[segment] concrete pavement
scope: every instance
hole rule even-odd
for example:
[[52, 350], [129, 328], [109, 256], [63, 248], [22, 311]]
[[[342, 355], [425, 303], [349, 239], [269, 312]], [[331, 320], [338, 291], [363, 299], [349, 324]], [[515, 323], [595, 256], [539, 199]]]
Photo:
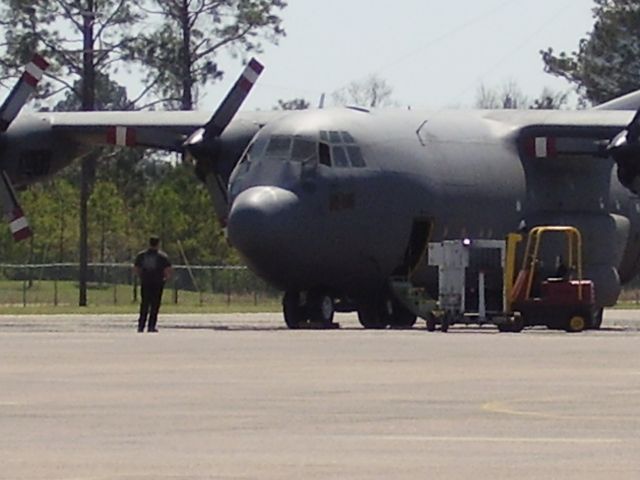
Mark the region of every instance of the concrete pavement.
[[354, 315], [339, 316], [343, 329], [327, 331], [287, 331], [278, 314], [160, 316], [160, 334], [136, 334], [133, 316], [0, 316], [0, 478], [5, 479], [237, 479], [404, 478], [640, 479], [640, 311], [607, 311], [603, 331], [573, 334], [536, 328], [520, 334], [498, 334], [494, 328], [473, 329], [455, 328], [447, 334], [423, 330], [366, 331], [359, 328]]

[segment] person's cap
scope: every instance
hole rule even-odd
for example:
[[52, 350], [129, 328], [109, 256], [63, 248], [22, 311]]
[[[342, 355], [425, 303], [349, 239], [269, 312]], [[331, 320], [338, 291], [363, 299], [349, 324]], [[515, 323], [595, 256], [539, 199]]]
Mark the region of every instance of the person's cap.
[[151, 245], [155, 245], [159, 244], [160, 240], [159, 236], [155, 235], [151, 235], [149, 239], [150, 246]]

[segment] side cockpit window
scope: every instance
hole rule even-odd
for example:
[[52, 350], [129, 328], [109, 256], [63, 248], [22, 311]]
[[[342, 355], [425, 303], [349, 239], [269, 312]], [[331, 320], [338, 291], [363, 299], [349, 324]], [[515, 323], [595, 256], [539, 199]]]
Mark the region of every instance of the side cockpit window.
[[269, 137], [259, 136], [248, 148], [241, 159], [239, 163], [242, 164], [250, 164], [254, 160], [260, 158], [264, 153], [265, 148], [269, 140]]
[[353, 137], [349, 132], [332, 130], [330, 131], [320, 131], [321, 148], [324, 144], [327, 152], [330, 152], [331, 157], [328, 164], [324, 162], [322, 152], [320, 155], [320, 163], [331, 165], [338, 168], [346, 168], [350, 167], [361, 168], [366, 166], [361, 150]]
[[329, 146], [325, 143], [320, 143], [319, 146], [319, 160], [320, 164], [330, 167], [331, 165], [331, 156]]

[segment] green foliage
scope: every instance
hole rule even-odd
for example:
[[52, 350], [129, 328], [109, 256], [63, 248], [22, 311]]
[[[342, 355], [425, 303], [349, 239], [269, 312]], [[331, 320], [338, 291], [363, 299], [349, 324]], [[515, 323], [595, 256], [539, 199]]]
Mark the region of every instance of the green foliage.
[[[178, 0], [146, 0], [140, 3], [118, 0], [8, 0], [0, 4], [0, 23], [4, 37], [0, 66], [0, 81], [16, 75], [35, 51], [44, 55], [52, 64], [39, 90], [43, 96], [59, 93], [51, 103], [53, 110], [73, 111], [89, 105], [98, 110], [128, 110], [137, 107], [137, 99], [130, 99], [125, 89], [111, 79], [123, 60], [138, 60], [147, 74], [147, 91], [175, 101], [172, 105], [191, 107], [198, 87], [221, 77], [223, 73], [216, 62], [216, 54], [223, 50], [242, 57], [251, 52], [259, 52], [264, 42], [277, 42], [284, 34], [279, 14], [286, 6], [285, 0], [205, 0], [197, 2]], [[229, 247], [216, 221], [211, 201], [205, 187], [196, 180], [190, 167], [162, 162], [168, 156], [132, 150], [103, 148], [90, 153], [97, 159], [97, 174], [89, 202], [89, 254], [92, 261], [130, 261], [134, 252], [146, 246], [149, 233], [155, 232], [163, 237], [163, 245], [175, 263], [182, 263], [182, 251], [191, 264], [238, 263], [238, 257]], [[19, 195], [35, 234], [31, 241], [15, 244], [7, 228], [0, 228], [0, 258], [7, 263], [40, 262], [77, 262], [80, 241], [79, 226], [80, 171], [78, 162], [59, 174], [54, 181], [33, 185]], [[87, 70], [83, 55], [88, 23], [91, 27], [92, 68]], [[95, 88], [90, 103], [82, 93], [92, 82]], [[81, 78], [85, 71], [95, 71], [95, 83]], [[142, 25], [146, 8], [151, 21], [147, 30]], [[94, 181], [89, 171], [88, 185]]]
[[[145, 247], [150, 234], [155, 233], [161, 236], [164, 248], [176, 264], [185, 263], [178, 244], [179, 240], [189, 264], [239, 264], [238, 255], [229, 247], [216, 219], [210, 197], [204, 185], [197, 181], [190, 166], [162, 164], [153, 175], [143, 176], [135, 188], [137, 195], [130, 196], [127, 192], [131, 185], [112, 181], [100, 170], [89, 201], [89, 247], [91, 262], [130, 262], [135, 252]], [[35, 234], [30, 241], [15, 243], [6, 225], [0, 226], [0, 259], [5, 263], [77, 262], [79, 238], [78, 208], [79, 188], [63, 174], [51, 181], [35, 184], [18, 194]]]
[[[132, 102], [128, 99], [126, 88], [111, 80], [109, 76], [103, 73], [97, 73], [95, 81], [95, 110], [102, 111], [116, 110], [121, 111], [132, 109]], [[64, 98], [54, 106], [54, 111], [77, 111], [82, 109], [82, 103], [80, 98], [76, 92], [81, 92], [81, 80], [75, 81], [71, 90], [67, 90]]]
[[197, 102], [198, 87], [221, 78], [224, 73], [215, 60], [217, 54], [224, 49], [235, 55], [239, 54], [243, 56], [251, 52], [261, 52], [262, 41], [277, 42], [285, 33], [278, 13], [287, 6], [285, 0], [204, 0], [196, 2], [186, 2], [182, 0], [147, 0], [144, 4], [156, 28], [139, 36], [135, 44], [135, 51], [130, 58], [139, 60], [146, 73], [145, 83], [161, 97], [170, 108], [192, 110]]
[[596, 104], [604, 102], [640, 88], [640, 38], [637, 33], [640, 29], [640, 2], [636, 0], [594, 0], [596, 5], [592, 11], [595, 21], [593, 29], [586, 37], [580, 39], [577, 50], [569, 54], [562, 52], [556, 55], [551, 47], [540, 52], [547, 72], [564, 78], [575, 85], [583, 100]]
[[89, 221], [90, 243], [94, 251], [93, 258], [100, 262], [126, 261], [128, 248], [128, 217], [126, 207], [123, 199], [120, 195], [115, 184], [108, 181], [98, 181], [94, 186], [89, 202]]

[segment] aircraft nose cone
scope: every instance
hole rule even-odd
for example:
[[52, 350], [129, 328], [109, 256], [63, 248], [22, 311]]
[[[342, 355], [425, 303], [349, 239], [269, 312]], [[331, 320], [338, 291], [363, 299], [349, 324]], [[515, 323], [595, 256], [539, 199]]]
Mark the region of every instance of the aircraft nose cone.
[[284, 245], [291, 241], [291, 235], [295, 221], [293, 217], [295, 208], [298, 203], [298, 196], [290, 191], [281, 188], [269, 186], [258, 186], [246, 190], [240, 193], [233, 202], [228, 219], [228, 237], [232, 245], [238, 249], [248, 261], [258, 268], [272, 262], [282, 250]]

